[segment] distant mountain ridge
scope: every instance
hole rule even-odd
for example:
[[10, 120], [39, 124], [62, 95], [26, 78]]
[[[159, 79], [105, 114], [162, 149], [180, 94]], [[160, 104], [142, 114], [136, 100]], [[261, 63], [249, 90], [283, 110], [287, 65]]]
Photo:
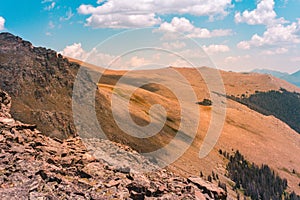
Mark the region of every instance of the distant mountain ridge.
[[293, 84], [297, 86], [298, 87], [300, 87], [300, 70], [294, 73], [290, 74], [283, 72], [273, 70], [263, 69], [255, 69], [251, 71], [251, 72], [263, 74], [269, 74], [276, 77], [287, 81], [288, 82]]
[[285, 80], [299, 87], [300, 87], [300, 71], [298, 71], [288, 76], [284, 77], [283, 76], [284, 80]]

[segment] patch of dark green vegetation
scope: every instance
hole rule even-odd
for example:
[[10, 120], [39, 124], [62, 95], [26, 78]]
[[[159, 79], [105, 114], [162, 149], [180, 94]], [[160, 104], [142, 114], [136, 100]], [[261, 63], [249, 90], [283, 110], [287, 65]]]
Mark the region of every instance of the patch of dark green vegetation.
[[300, 196], [296, 196], [295, 192], [290, 193], [286, 192], [287, 187], [288, 185], [287, 180], [280, 177], [267, 165], [263, 165], [259, 166], [246, 160], [242, 154], [238, 151], [235, 152], [234, 155], [230, 155], [226, 152], [220, 150], [219, 153], [225, 156], [224, 157], [229, 159], [229, 161], [226, 168], [228, 172], [228, 177], [235, 182], [233, 189], [243, 191], [244, 195], [250, 197], [255, 200], [261, 199], [266, 200], [272, 199], [273, 200], [299, 200]]
[[256, 93], [249, 96], [243, 94], [241, 97], [227, 96], [227, 98], [231, 99], [245, 105], [251, 109], [265, 115], [272, 115], [281, 120], [287, 124], [293, 129], [299, 133], [300, 133], [300, 94], [295, 92], [290, 92], [282, 88], [278, 91], [272, 90], [268, 92], [262, 92], [256, 91]]
[[196, 104], [206, 106], [211, 106], [212, 105], [212, 101], [209, 99], [202, 99], [204, 100], [200, 102], [196, 102]]

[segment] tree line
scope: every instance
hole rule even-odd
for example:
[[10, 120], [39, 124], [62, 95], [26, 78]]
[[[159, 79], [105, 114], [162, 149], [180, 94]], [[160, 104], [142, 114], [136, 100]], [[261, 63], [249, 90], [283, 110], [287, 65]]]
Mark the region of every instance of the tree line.
[[252, 199], [261, 199], [270, 200], [268, 199], [277, 200], [300, 200], [300, 196], [297, 196], [294, 192], [290, 193], [286, 192], [288, 184], [287, 180], [278, 176], [269, 166], [264, 164], [259, 166], [246, 160], [242, 154], [238, 151], [235, 152], [234, 155], [230, 155], [226, 152], [220, 150], [219, 153], [223, 155], [230, 160], [229, 161], [226, 168], [228, 173], [228, 177], [235, 182], [233, 189], [243, 191], [245, 196], [249, 196]]
[[267, 92], [263, 92], [257, 91], [253, 94], [249, 96], [243, 94], [239, 97], [231, 95], [226, 97], [245, 105], [251, 109], [265, 115], [272, 115], [281, 120], [287, 124], [293, 129], [299, 133], [300, 133], [300, 94], [295, 92], [290, 92], [282, 88], [278, 91], [272, 90]]

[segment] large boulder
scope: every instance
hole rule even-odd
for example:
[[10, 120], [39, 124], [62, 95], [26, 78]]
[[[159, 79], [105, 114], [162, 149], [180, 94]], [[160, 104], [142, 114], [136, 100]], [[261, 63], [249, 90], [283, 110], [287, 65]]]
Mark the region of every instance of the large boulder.
[[204, 180], [202, 178], [198, 177], [192, 177], [188, 178], [188, 181], [196, 185], [202, 192], [202, 193], [207, 194], [212, 198], [215, 199], [223, 199], [225, 200], [227, 197], [227, 192], [222, 189], [223, 188], [218, 187], [214, 184]]

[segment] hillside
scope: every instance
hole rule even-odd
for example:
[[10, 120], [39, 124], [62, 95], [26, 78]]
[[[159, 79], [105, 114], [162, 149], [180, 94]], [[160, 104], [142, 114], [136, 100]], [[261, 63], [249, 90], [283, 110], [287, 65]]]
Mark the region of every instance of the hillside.
[[[10, 114], [10, 108], [13, 104], [9, 95], [0, 89], [0, 144], [1, 150], [0, 171], [0, 197], [2, 200], [23, 199], [137, 199], [151, 198], [160, 199], [196, 199], [203, 198], [226, 199], [227, 194], [224, 190], [198, 177], [183, 178], [168, 171], [159, 169], [158, 167], [151, 164], [147, 159], [140, 155], [129, 147], [105, 140], [92, 141], [97, 147], [97, 151], [105, 152], [107, 156], [115, 157], [116, 151], [118, 159], [127, 159], [129, 164], [121, 163], [118, 164], [107, 162], [107, 157], [103, 158], [96, 156], [84, 146], [82, 139], [78, 137], [73, 137], [64, 141], [57, 139], [53, 139], [43, 135], [37, 130], [35, 125], [25, 124], [12, 118]], [[134, 170], [138, 168], [148, 168], [151, 167], [155, 170], [148, 173], [142, 173]]]
[[[299, 193], [299, 176], [292, 173], [293, 170], [300, 171], [299, 165], [300, 161], [298, 155], [291, 153], [300, 151], [300, 138], [298, 134], [283, 122], [272, 116], [265, 116], [252, 110], [241, 104], [228, 99], [224, 127], [218, 142], [214, 149], [208, 156], [203, 159], [198, 158], [201, 145], [208, 129], [212, 112], [210, 107], [203, 106], [199, 106], [200, 113], [200, 124], [194, 141], [192, 145], [183, 156], [169, 167], [172, 170], [181, 172], [182, 175], [188, 176], [191, 174], [197, 175], [202, 170], [206, 175], [211, 174], [212, 169], [220, 174], [224, 174], [226, 162], [218, 154], [218, 149], [224, 149], [229, 152], [239, 149], [249, 160], [258, 164], [267, 164], [283, 177], [288, 179], [289, 185], [289, 189], [294, 190]], [[176, 114], [179, 110], [178, 104], [176, 98], [164, 87], [153, 84], [138, 90], [133, 94], [135, 99], [143, 99], [150, 104], [159, 103], [172, 110], [168, 112], [168, 118], [167, 125], [156, 138], [147, 139], [145, 146], [145, 141], [130, 137], [122, 141], [142, 152], [148, 152], [150, 147], [158, 147], [166, 141], [170, 141], [171, 133], [177, 129], [180, 119]], [[228, 95], [240, 96], [243, 94], [253, 94], [257, 91], [281, 90], [279, 88], [286, 88], [290, 91], [295, 91], [299, 92], [299, 88], [289, 84], [286, 82], [268, 75], [252, 74], [243, 74], [221, 71], [226, 91]], [[174, 68], [186, 77], [193, 87], [199, 100], [210, 97], [202, 77], [194, 71], [196, 69], [181, 68]], [[103, 76], [104, 83], [100, 84], [99, 95], [103, 98], [101, 106], [110, 106], [111, 96], [113, 92], [113, 85], [124, 72], [108, 71]], [[149, 122], [149, 118], [144, 114], [150, 106], [141, 102], [133, 99], [130, 109], [133, 119], [138, 116], [136, 121], [141, 120]], [[177, 80], [170, 77], [167, 69], [163, 70], [153, 70], [147, 71], [147, 79], [155, 80], [165, 78], [165, 81], [175, 85], [179, 87], [180, 83]], [[141, 72], [133, 72], [126, 77], [134, 83], [138, 82], [140, 76], [145, 78]], [[101, 123], [103, 121], [107, 122], [112, 116], [110, 112], [105, 120], [99, 116], [99, 120], [104, 129], [106, 125]], [[107, 133], [114, 132], [120, 137], [123, 133], [117, 129], [107, 129]], [[190, 117], [196, 116], [197, 110], [190, 110]], [[129, 86], [123, 84], [121, 90], [126, 91]], [[167, 129], [174, 126], [173, 130]], [[190, 106], [195, 102], [190, 102]]]
[[[250, 161], [258, 165], [267, 164], [277, 173], [288, 181], [288, 190], [300, 193], [299, 183], [300, 159], [296, 152], [300, 152], [300, 136], [285, 123], [275, 117], [263, 115], [235, 101], [227, 100], [225, 122], [218, 142], [206, 158], [199, 159], [199, 152], [210, 124], [212, 115], [221, 122], [224, 116], [219, 111], [207, 106], [196, 105], [196, 102], [212, 98], [203, 77], [217, 71], [206, 67], [198, 68], [204, 74], [200, 75], [196, 69], [173, 67], [162, 69], [139, 71], [118, 71], [106, 70], [78, 61], [62, 57], [53, 51], [42, 48], [37, 48], [19, 38], [3, 32], [0, 36], [0, 87], [11, 94], [13, 102], [12, 109], [12, 116], [26, 123], [36, 124], [43, 134], [60, 138], [66, 138], [78, 133], [89, 138], [98, 137], [98, 132], [94, 132], [94, 127], [88, 125], [95, 122], [95, 118], [90, 114], [94, 103], [97, 119], [106, 137], [111, 140], [131, 147], [138, 152], [145, 154], [158, 150], [172, 142], [167, 151], [156, 154], [157, 161], [172, 159], [172, 155], [182, 148], [187, 146], [187, 151], [167, 168], [187, 178], [193, 175], [198, 176], [201, 170], [206, 177], [214, 171], [219, 174], [221, 181], [231, 183], [225, 175], [227, 162], [218, 152], [220, 148], [230, 152], [238, 150]], [[283, 88], [290, 92], [300, 92], [299, 88], [270, 75], [238, 73], [219, 71], [222, 77], [227, 95], [232, 95], [239, 97], [244, 94], [248, 95], [253, 94], [257, 91], [266, 92], [271, 90], [278, 91]], [[77, 110], [76, 119], [81, 118], [81, 127], [73, 125], [72, 99], [74, 80], [81, 64], [85, 74], [90, 72], [90, 76], [86, 76], [87, 84], [80, 95], [84, 97], [87, 91], [96, 91], [94, 101], [89, 101], [86, 108]], [[158, 103], [166, 109], [166, 121], [156, 135], [151, 135], [143, 132], [143, 127], [151, 127], [151, 131], [159, 128], [164, 120], [159, 113], [164, 112], [151, 112], [149, 108]], [[124, 113], [129, 109], [131, 120], [140, 126], [137, 130], [132, 126], [125, 127], [126, 131], [119, 127], [120, 123], [126, 126], [129, 119]], [[196, 98], [192, 98], [186, 90], [188, 85], [192, 87]], [[90, 79], [94, 79], [93, 75], [101, 77], [96, 86]], [[180, 137], [176, 137], [176, 132], [183, 127]], [[186, 80], [180, 79], [174, 72], [180, 73]], [[138, 85], [146, 81], [150, 82], [136, 89]], [[125, 98], [130, 99], [129, 106], [126, 105]], [[176, 94], [181, 94], [183, 99], [177, 99]], [[138, 132], [144, 137], [136, 137]], [[180, 118], [185, 111], [184, 119]], [[196, 132], [193, 140], [192, 132]], [[193, 145], [187, 145], [191, 140]], [[212, 82], [219, 81], [212, 78]], [[214, 126], [212, 130], [218, 130]], [[120, 80], [125, 82], [119, 84]], [[199, 122], [199, 126], [194, 125]]]
[[295, 92], [290, 92], [286, 90], [281, 88], [278, 92], [273, 90], [266, 92], [261, 92], [257, 90], [255, 94], [247, 95], [243, 94], [241, 97], [229, 96], [227, 97], [247, 106], [252, 109], [258, 112], [268, 116], [272, 115], [283, 121], [293, 129], [299, 133], [300, 133], [300, 127], [298, 122], [300, 121], [300, 94]]

